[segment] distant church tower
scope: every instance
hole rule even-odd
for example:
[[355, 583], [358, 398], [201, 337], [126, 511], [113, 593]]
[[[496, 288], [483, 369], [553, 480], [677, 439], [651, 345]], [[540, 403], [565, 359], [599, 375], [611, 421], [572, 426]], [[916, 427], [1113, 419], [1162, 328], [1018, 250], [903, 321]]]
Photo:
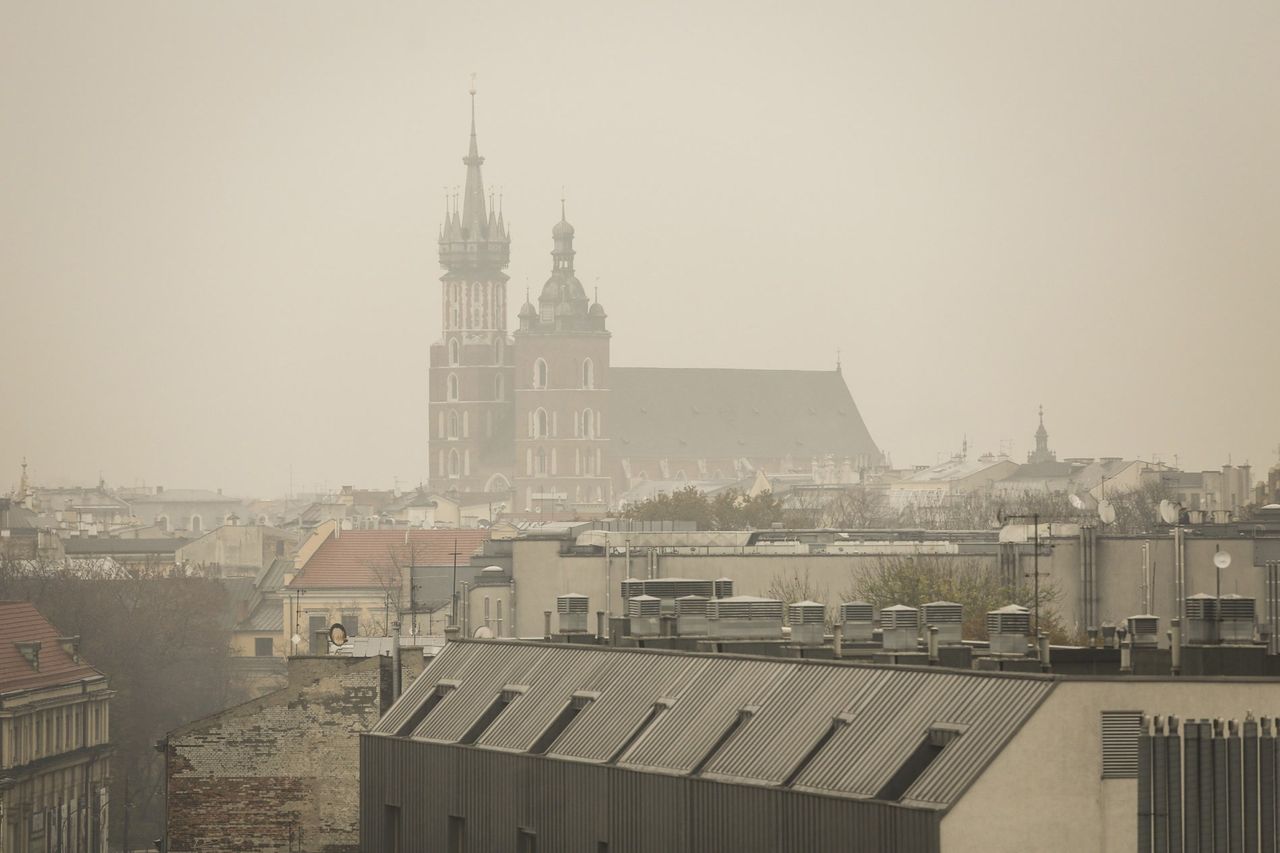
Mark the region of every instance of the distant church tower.
[[1039, 407], [1039, 425], [1035, 435], [1036, 450], [1028, 455], [1028, 464], [1034, 464], [1052, 462], [1056, 461], [1056, 454], [1048, 448], [1048, 434], [1043, 422], [1043, 406]]
[[552, 271], [539, 296], [537, 307], [527, 301], [519, 313], [519, 328], [515, 333], [516, 509], [545, 512], [601, 509], [612, 502], [607, 443], [610, 340], [603, 306], [589, 300], [574, 271], [573, 227], [565, 220], [562, 201], [562, 219], [553, 229]]
[[487, 211], [475, 126], [475, 88], [471, 88], [471, 129], [465, 188], [459, 212], [456, 196], [450, 206], [446, 198], [446, 217], [439, 234], [439, 257], [442, 268], [442, 336], [429, 349], [429, 486], [434, 491], [509, 492], [514, 462], [511, 439], [513, 432], [513, 352], [506, 326], [508, 277], [503, 271], [509, 263], [510, 236], [502, 216], [490, 201]]

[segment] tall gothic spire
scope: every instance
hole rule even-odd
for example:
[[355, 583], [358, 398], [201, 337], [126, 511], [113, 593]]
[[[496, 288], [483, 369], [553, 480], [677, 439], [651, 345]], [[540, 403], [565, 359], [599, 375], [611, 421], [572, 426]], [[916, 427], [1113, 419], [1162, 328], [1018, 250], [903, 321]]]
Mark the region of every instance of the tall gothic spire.
[[471, 120], [469, 154], [462, 160], [467, 167], [467, 175], [463, 202], [462, 225], [468, 238], [477, 239], [487, 236], [487, 216], [485, 208], [484, 190], [481, 167], [485, 159], [479, 155], [475, 119], [475, 89], [474, 73], [469, 91], [471, 99]]

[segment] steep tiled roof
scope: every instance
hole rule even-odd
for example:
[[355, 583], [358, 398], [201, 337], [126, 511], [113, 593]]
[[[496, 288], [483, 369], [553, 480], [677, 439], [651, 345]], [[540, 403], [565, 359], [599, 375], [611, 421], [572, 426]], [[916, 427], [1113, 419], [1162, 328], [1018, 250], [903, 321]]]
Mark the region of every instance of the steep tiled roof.
[[880, 454], [865, 425], [841, 373], [834, 371], [809, 371], [678, 368], [614, 368], [610, 370], [610, 421], [606, 428], [613, 441], [612, 453], [619, 457], [664, 458], [808, 457], [828, 454], [879, 462]]
[[466, 565], [471, 557], [489, 536], [488, 530], [344, 530], [337, 536], [331, 535], [311, 556], [288, 588], [384, 588], [398, 566], [402, 569], [410, 566], [451, 566], [456, 542], [459, 564]]
[[[101, 673], [82, 660], [78, 662], [58, 643], [59, 632], [30, 602], [0, 601], [0, 693], [55, 686], [88, 678], [99, 677]], [[38, 671], [29, 663], [19, 650], [16, 643], [35, 641], [41, 642]]]

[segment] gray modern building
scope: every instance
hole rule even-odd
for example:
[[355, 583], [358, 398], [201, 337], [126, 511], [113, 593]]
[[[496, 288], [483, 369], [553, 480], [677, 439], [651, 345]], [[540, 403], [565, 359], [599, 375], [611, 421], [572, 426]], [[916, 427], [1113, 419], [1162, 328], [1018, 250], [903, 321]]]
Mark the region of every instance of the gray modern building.
[[519, 851], [746, 853], [770, 851], [1133, 851], [1137, 842], [1139, 741], [1144, 713], [1176, 713], [1184, 719], [1235, 716], [1242, 707], [1273, 714], [1280, 705], [1280, 680], [1256, 678], [1080, 678], [655, 651], [584, 645], [498, 641], [451, 642], [361, 743], [361, 850], [366, 851]]

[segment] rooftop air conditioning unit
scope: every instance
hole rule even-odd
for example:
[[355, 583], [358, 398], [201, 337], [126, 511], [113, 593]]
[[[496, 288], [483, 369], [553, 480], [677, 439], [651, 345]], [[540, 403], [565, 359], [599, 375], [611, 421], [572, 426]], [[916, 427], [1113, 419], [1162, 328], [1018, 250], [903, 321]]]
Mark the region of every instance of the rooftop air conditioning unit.
[[569, 593], [556, 597], [560, 632], [564, 634], [575, 633], [587, 633], [587, 628], [589, 605], [589, 598], [583, 594]]
[[728, 598], [734, 596], [734, 581], [726, 576], [713, 581], [713, 598]]
[[816, 646], [823, 643], [825, 635], [825, 605], [810, 600], [791, 603], [788, 607], [788, 623], [791, 629], [791, 640], [794, 645]]
[[1005, 607], [988, 612], [986, 618], [986, 624], [991, 652], [995, 654], [1008, 654], [1025, 656], [1030, 629], [1030, 617], [1028, 609], [1015, 604], [1010, 604]]
[[905, 605], [894, 605], [880, 610], [880, 617], [882, 633], [882, 646], [885, 651], [916, 651], [919, 628], [919, 610]]
[[644, 581], [633, 578], [628, 578], [621, 581], [621, 596], [624, 601], [636, 596], [645, 594], [644, 585]]
[[870, 642], [873, 635], [874, 609], [872, 603], [861, 601], [842, 602], [839, 611], [839, 616], [844, 640], [850, 642]]
[[948, 645], [959, 645], [962, 641], [963, 607], [958, 603], [943, 601], [936, 601], [922, 605], [924, 625], [937, 627], [937, 640], [939, 644]]
[[661, 603], [657, 597], [643, 594], [633, 596], [627, 599], [626, 611], [629, 618], [631, 636], [638, 637], [655, 637], [660, 635]]
[[1131, 643], [1134, 647], [1157, 647], [1159, 642], [1159, 618], [1151, 614], [1141, 614], [1128, 617], [1127, 622], [1127, 628]]

